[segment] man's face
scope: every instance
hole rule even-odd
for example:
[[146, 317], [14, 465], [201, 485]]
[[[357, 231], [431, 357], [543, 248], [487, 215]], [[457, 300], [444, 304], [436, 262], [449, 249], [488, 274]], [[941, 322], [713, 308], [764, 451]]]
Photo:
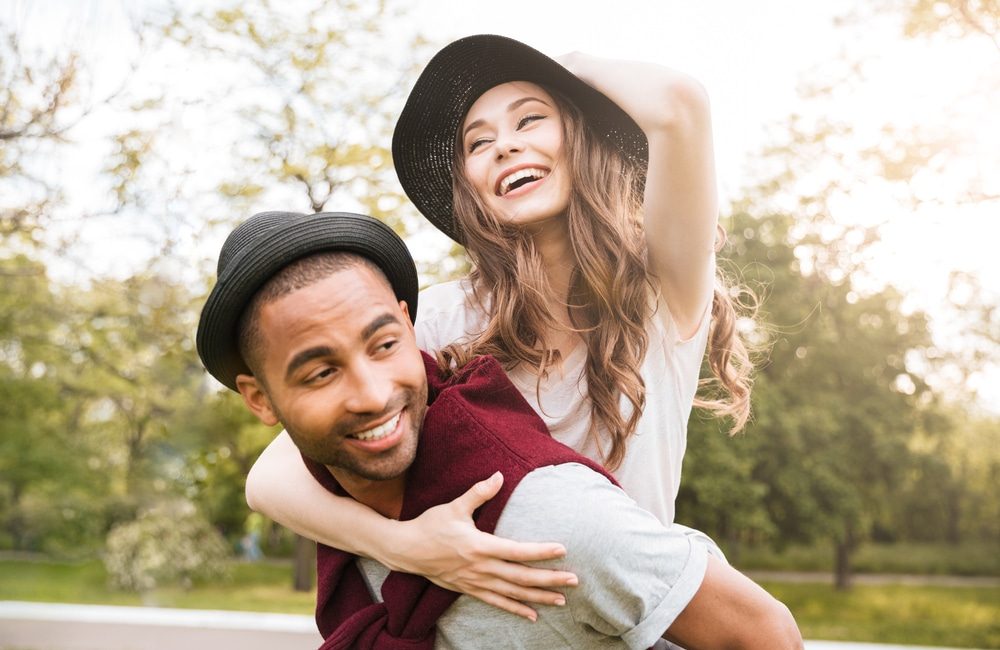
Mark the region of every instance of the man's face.
[[414, 459], [427, 401], [426, 375], [405, 302], [398, 302], [384, 278], [366, 266], [355, 265], [264, 305], [258, 315], [263, 342], [260, 374], [264, 380], [241, 374], [236, 381], [248, 406], [267, 424], [281, 422], [304, 455], [327, 466], [347, 489], [374, 481], [400, 479]]

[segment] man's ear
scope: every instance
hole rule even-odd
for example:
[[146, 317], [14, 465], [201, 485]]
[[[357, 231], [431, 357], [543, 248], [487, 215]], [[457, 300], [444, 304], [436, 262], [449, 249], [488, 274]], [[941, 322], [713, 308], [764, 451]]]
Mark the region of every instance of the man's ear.
[[258, 381], [253, 375], [239, 374], [236, 378], [237, 387], [247, 408], [263, 423], [268, 426], [272, 426], [280, 422], [272, 405], [270, 399]]
[[409, 316], [408, 306], [405, 300], [401, 300], [399, 303], [400, 308], [406, 317], [405, 322], [410, 329], [413, 330], [413, 325], [412, 320]]

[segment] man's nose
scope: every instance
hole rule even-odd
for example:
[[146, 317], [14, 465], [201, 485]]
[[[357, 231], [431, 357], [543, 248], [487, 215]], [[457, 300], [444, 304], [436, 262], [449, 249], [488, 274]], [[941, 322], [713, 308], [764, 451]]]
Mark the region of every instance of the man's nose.
[[394, 385], [390, 378], [378, 368], [372, 364], [365, 364], [352, 370], [352, 380], [347, 405], [348, 409], [357, 413], [380, 413], [385, 409], [393, 393]]

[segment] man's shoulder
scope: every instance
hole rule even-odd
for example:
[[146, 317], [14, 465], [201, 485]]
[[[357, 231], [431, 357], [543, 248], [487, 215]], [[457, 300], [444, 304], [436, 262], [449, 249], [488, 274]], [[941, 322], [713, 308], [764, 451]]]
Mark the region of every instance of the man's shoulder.
[[523, 541], [558, 541], [566, 547], [566, 557], [537, 565], [571, 571], [579, 577], [579, 586], [566, 591], [567, 605], [562, 614], [572, 622], [563, 631], [579, 636], [581, 645], [614, 639], [630, 647], [652, 646], [688, 603], [701, 584], [707, 562], [705, 549], [680, 532], [664, 526], [656, 517], [641, 508], [607, 477], [581, 464], [566, 463], [536, 469], [525, 476], [514, 491], [496, 528], [497, 535]]
[[594, 529], [617, 525], [624, 513], [628, 519], [652, 517], [651, 526], [659, 525], [654, 518], [636, 505], [634, 501], [604, 475], [581, 463], [567, 462], [535, 468], [525, 475], [511, 495], [498, 526], [498, 534], [505, 534], [501, 529], [509, 529], [511, 533], [537, 535], [559, 535], [560, 541], [570, 544], [577, 538], [586, 539]]

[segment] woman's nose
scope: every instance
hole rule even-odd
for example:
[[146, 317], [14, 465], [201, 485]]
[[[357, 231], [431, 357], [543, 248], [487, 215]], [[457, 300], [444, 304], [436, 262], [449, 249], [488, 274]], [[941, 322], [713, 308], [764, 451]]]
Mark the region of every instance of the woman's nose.
[[523, 150], [523, 142], [514, 134], [499, 135], [496, 145], [496, 155], [497, 159], [501, 159], [513, 153], [519, 152]]

